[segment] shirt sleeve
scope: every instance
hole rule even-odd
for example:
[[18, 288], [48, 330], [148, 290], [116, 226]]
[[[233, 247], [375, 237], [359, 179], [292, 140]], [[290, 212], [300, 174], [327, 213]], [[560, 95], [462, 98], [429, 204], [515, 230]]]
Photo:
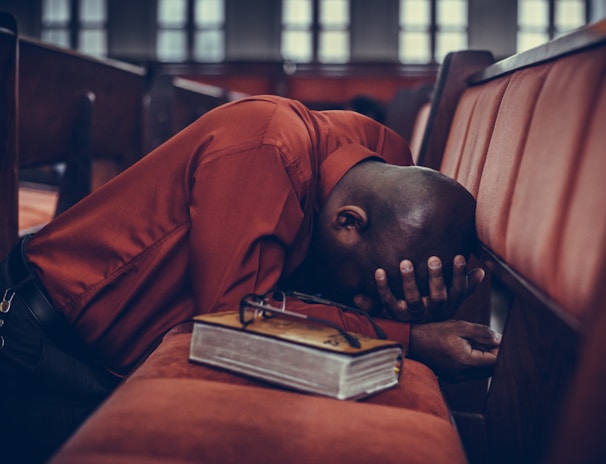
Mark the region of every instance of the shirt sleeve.
[[282, 273], [288, 247], [293, 244], [300, 229], [304, 216], [291, 178], [280, 151], [272, 146], [260, 145], [216, 158], [207, 163], [202, 162], [195, 174], [190, 210], [191, 222], [190, 251], [190, 267], [196, 313], [215, 312], [237, 308], [241, 297], [250, 292], [261, 293], [271, 289], [278, 281]]
[[[294, 298], [287, 298], [287, 309], [298, 312], [335, 323], [345, 330], [361, 334], [372, 337], [376, 336], [375, 330], [366, 317], [343, 311], [333, 306], [318, 304], [309, 304]], [[406, 354], [408, 352], [410, 337], [410, 324], [381, 318], [373, 318], [374, 322], [385, 332], [387, 339], [401, 343], [404, 346]]]

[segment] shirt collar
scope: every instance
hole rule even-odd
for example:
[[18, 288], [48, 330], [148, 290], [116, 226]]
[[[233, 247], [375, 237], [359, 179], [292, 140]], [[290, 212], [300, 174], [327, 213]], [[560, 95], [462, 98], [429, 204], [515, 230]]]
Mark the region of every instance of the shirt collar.
[[340, 147], [329, 155], [320, 165], [320, 192], [322, 205], [326, 201], [327, 197], [342, 177], [354, 166], [364, 160], [373, 158], [383, 161], [383, 158], [378, 154], [359, 144], [349, 144]]

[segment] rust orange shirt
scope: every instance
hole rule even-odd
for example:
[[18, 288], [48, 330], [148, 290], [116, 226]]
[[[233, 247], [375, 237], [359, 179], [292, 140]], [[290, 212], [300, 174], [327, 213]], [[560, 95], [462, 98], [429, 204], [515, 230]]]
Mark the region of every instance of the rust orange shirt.
[[[242, 296], [248, 292], [264, 293], [302, 264], [308, 250], [314, 219], [328, 193], [353, 165], [373, 156], [398, 165], [412, 165], [409, 147], [396, 133], [357, 113], [342, 111], [315, 112], [298, 102], [274, 96], [257, 96], [236, 101], [211, 111], [51, 223], [30, 241], [27, 254], [54, 302], [81, 335], [112, 371], [127, 372], [168, 328], [199, 313], [237, 309]], [[339, 322], [346, 329], [373, 334], [367, 320], [329, 307], [302, 304], [298, 309]], [[407, 343], [409, 329], [407, 325], [386, 320], [380, 322], [391, 338]]]

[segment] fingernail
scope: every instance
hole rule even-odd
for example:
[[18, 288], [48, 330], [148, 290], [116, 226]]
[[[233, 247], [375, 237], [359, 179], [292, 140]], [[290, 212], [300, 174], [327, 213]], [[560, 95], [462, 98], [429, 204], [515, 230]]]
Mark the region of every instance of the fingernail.
[[437, 269], [441, 267], [441, 261], [438, 259], [440, 258], [432, 257], [428, 259], [428, 267], [432, 269]]

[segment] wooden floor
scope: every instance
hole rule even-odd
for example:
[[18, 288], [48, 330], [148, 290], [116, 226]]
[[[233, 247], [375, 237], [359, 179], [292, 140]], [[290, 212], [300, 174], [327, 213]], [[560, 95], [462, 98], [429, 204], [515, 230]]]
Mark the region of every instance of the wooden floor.
[[53, 218], [57, 203], [58, 197], [58, 192], [54, 190], [37, 188], [30, 186], [25, 186], [21, 185], [19, 189], [19, 234], [22, 235], [35, 232], [48, 223]]

